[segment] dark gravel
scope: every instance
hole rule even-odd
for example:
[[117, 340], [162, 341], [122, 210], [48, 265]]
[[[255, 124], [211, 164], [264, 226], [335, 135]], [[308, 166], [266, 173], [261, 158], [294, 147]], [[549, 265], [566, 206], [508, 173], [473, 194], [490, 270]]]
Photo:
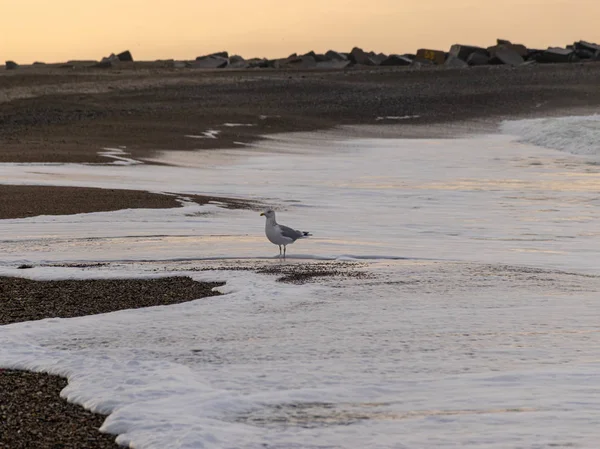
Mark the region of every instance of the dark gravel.
[[[8, 324], [16, 322], [58, 317], [66, 318], [149, 306], [175, 304], [214, 295], [212, 288], [222, 284], [196, 282], [187, 277], [175, 277], [147, 280], [91, 280], [35, 281], [18, 278], [0, 277], [0, 324]], [[58, 396], [67, 383], [66, 379], [41, 373], [7, 370], [0, 370], [0, 449], [94, 449], [117, 448], [114, 436], [101, 434], [98, 430], [105, 417], [87, 411], [81, 407], [68, 403]]]
[[114, 449], [120, 447], [114, 441], [116, 436], [99, 433], [98, 429], [103, 423], [105, 416], [89, 412], [60, 398], [59, 393], [67, 385], [67, 381], [61, 377], [10, 370], [0, 370], [0, 449]]
[[176, 277], [146, 280], [129, 279], [109, 280], [80, 280], [36, 281], [20, 278], [0, 277], [0, 325], [18, 322], [58, 317], [65, 318], [104, 313], [120, 310], [183, 303], [194, 299], [216, 295], [210, 289], [221, 284], [196, 282], [187, 277]]

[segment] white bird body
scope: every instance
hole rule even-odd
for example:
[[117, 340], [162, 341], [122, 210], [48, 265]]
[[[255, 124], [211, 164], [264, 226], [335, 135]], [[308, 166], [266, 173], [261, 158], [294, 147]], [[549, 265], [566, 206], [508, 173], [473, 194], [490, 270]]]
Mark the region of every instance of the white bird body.
[[286, 226], [278, 224], [276, 221], [275, 212], [271, 210], [268, 210], [261, 214], [266, 217], [265, 232], [267, 239], [272, 243], [279, 246], [280, 252], [280, 256], [282, 255], [281, 248], [283, 245], [283, 256], [285, 259], [286, 251], [286, 246], [295, 242], [296, 240], [308, 237], [312, 234], [304, 231], [296, 230]]

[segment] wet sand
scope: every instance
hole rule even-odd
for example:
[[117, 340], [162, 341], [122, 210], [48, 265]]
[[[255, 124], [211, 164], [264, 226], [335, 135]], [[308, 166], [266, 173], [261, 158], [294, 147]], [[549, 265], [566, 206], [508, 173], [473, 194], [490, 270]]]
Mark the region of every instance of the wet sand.
[[[172, 208], [181, 206], [182, 195], [153, 193], [133, 190], [67, 187], [13, 185], [0, 185], [0, 219], [24, 218], [41, 215], [65, 215], [83, 213], [111, 211], [134, 208]], [[233, 209], [250, 209], [257, 210], [263, 207], [258, 203], [240, 199], [218, 197], [198, 195], [185, 195], [185, 198], [203, 206], [211, 202], [218, 202], [220, 206]]]

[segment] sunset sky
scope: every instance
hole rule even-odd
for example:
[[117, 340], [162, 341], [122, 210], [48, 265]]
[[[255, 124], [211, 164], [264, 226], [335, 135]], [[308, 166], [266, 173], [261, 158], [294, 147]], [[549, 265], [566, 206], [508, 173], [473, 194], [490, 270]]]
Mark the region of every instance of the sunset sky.
[[414, 52], [417, 48], [426, 47], [447, 50], [452, 43], [466, 43], [485, 46], [492, 45], [496, 38], [504, 38], [533, 47], [563, 46], [576, 40], [600, 41], [600, 0], [282, 0], [101, 0], [1, 0], [0, 15], [3, 20], [0, 36], [0, 59], [28, 63], [35, 61], [53, 62], [71, 59], [98, 59], [111, 53], [129, 49], [137, 60], [167, 59], [191, 59], [203, 54], [224, 50], [244, 56], [282, 57], [294, 52], [302, 53], [312, 50], [322, 52], [331, 48], [347, 52], [354, 46], [386, 53]]

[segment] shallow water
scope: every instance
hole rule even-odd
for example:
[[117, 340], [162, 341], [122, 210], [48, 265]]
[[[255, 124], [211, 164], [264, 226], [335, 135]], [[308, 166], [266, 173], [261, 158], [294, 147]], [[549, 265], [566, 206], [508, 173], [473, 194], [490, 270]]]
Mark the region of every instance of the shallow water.
[[[600, 241], [596, 225], [600, 206], [598, 167], [594, 158], [527, 145], [506, 134], [449, 140], [333, 139], [314, 134], [280, 136], [235, 151], [165, 154], [163, 160], [179, 166], [0, 166], [3, 182], [140, 189], [171, 192], [211, 194], [263, 200], [277, 208], [279, 221], [315, 234], [289, 247], [290, 261], [271, 260], [278, 248], [266, 242], [259, 213], [192, 205], [170, 210], [136, 210], [0, 221], [3, 249], [0, 273], [38, 278], [188, 275], [200, 280], [227, 280], [223, 296], [183, 304], [65, 320], [55, 319], [0, 327], [0, 365], [48, 370], [71, 377], [65, 396], [97, 411], [112, 412], [103, 429], [120, 434], [119, 440], [143, 448], [312, 448], [595, 447], [600, 436], [599, 359], [598, 307]], [[305, 285], [284, 285], [268, 275], [221, 269], [311, 262], [318, 259], [361, 260], [351, 271], [365, 272], [365, 278], [323, 278]], [[111, 261], [106, 267], [80, 268], [41, 267], [16, 271], [17, 263], [59, 263]]]

